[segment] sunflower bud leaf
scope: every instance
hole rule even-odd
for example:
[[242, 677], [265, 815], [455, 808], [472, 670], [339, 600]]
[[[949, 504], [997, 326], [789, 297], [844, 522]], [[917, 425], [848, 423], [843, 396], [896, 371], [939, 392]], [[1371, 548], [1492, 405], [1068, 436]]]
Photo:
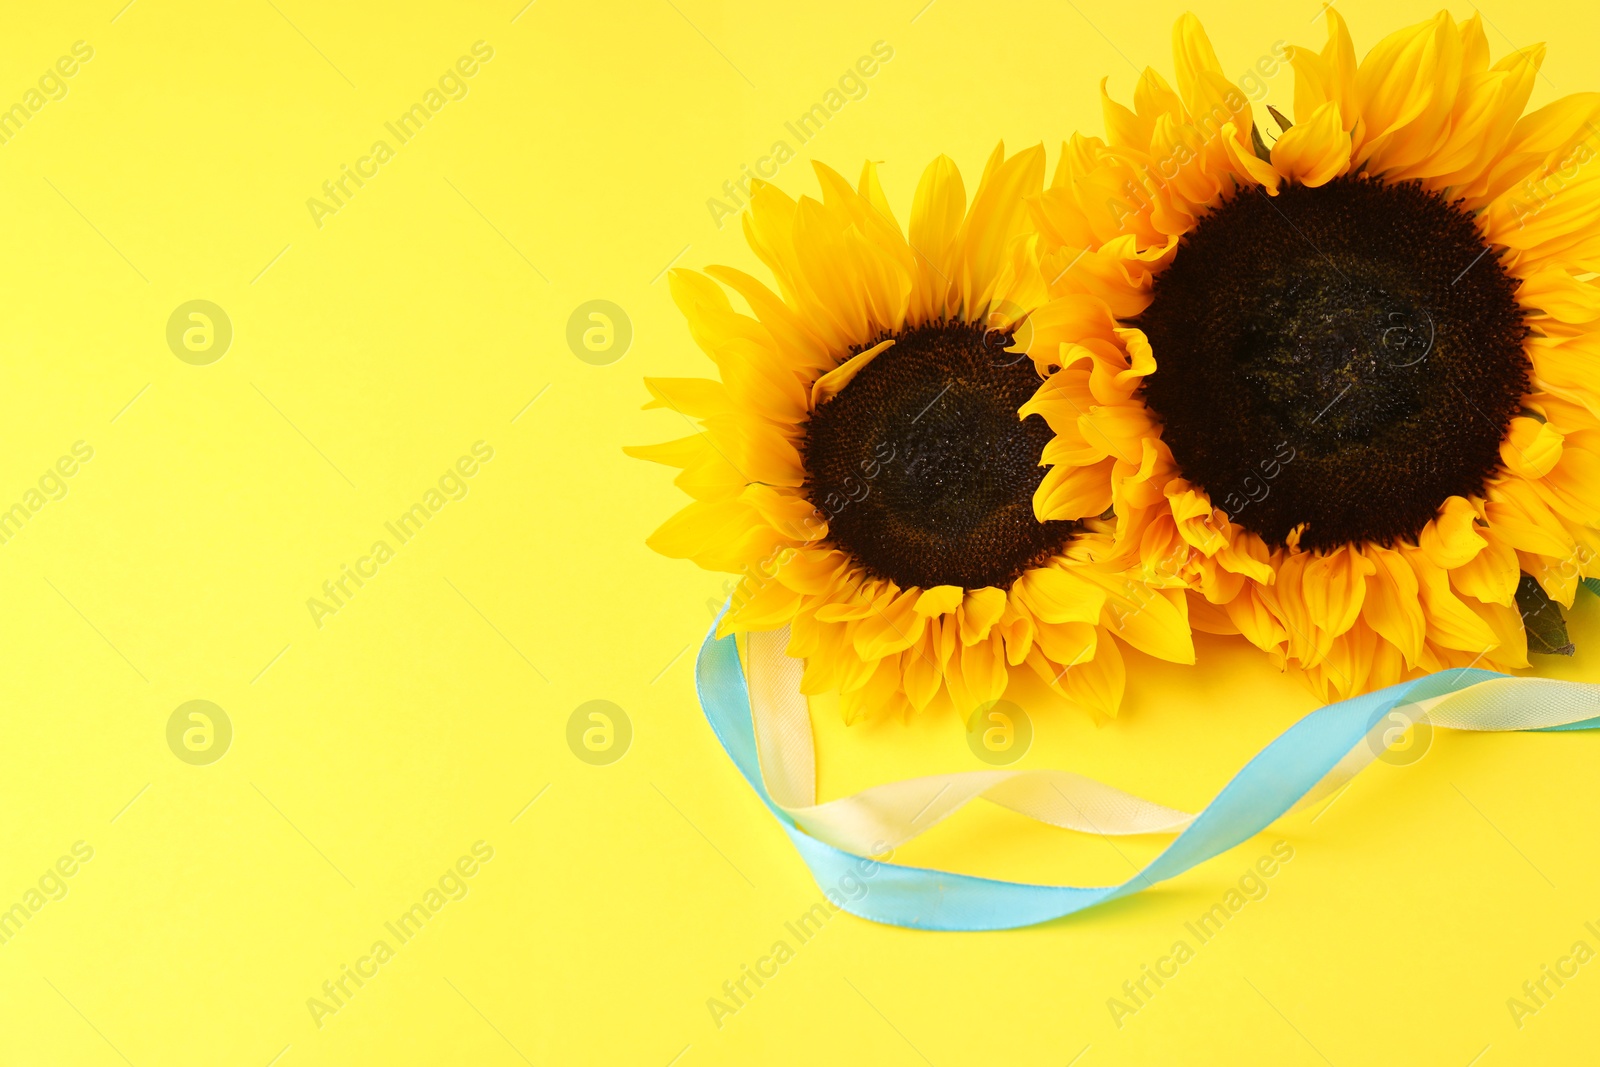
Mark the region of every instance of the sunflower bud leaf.
[[1271, 154], [1262, 137], [1258, 127], [1252, 124], [1251, 131], [1252, 144], [1255, 154], [1262, 160], [1271, 163]]
[[1572, 656], [1576, 649], [1568, 636], [1565, 619], [1559, 605], [1551, 600], [1533, 577], [1523, 574], [1516, 593], [1516, 600], [1526, 630], [1528, 653], [1533, 654]]

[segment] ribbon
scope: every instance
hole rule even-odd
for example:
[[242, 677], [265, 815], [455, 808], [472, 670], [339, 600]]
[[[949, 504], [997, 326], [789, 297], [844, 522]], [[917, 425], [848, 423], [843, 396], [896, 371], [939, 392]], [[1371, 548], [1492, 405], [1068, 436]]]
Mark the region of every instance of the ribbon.
[[[1437, 728], [1483, 731], [1552, 731], [1600, 728], [1600, 685], [1500, 674], [1471, 667], [1440, 672], [1322, 707], [1295, 723], [1247, 763], [1202, 811], [1193, 814], [1159, 804], [1081, 775], [1059, 770], [988, 770], [927, 776], [879, 785], [827, 803], [816, 803], [814, 741], [806, 698], [799, 691], [801, 664], [784, 653], [788, 630], [748, 635], [746, 671], [735, 638], [716, 639], [714, 623], [696, 659], [696, 685], [706, 718], [730, 758], [781, 825], [834, 905], [876, 922], [930, 930], [997, 930], [1041, 923], [1144, 890], [1242, 843], [1282, 816], [1328, 796], [1376, 758], [1396, 724], [1427, 721]], [[1177, 833], [1170, 845], [1128, 881], [1108, 886], [1043, 885], [1004, 881], [871, 859], [919, 835], [979, 797], [1064, 829], [1108, 835]], [[838, 891], [844, 887], [865, 887], [859, 896]]]

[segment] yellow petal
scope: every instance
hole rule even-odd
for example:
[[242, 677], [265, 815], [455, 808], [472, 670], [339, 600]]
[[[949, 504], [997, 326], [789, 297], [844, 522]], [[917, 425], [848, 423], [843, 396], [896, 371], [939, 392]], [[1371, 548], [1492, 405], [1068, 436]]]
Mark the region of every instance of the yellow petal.
[[852, 633], [856, 653], [866, 660], [876, 659], [909, 649], [920, 639], [928, 619], [913, 609], [919, 594], [914, 590], [906, 590], [887, 602], [875, 605], [875, 612], [861, 620]]
[[812, 410], [839, 393], [854, 377], [880, 354], [895, 343], [895, 339], [890, 338], [854, 356], [817, 379], [812, 386], [810, 396], [810, 406]]
[[746, 578], [735, 591], [729, 607], [718, 626], [718, 636], [725, 636], [729, 633], [776, 629], [788, 623], [795, 616], [801, 601], [800, 596], [776, 581]]
[[1196, 116], [1208, 113], [1213, 102], [1205, 84], [1206, 75], [1223, 73], [1212, 45], [1199, 20], [1194, 14], [1186, 12], [1174, 24], [1172, 40], [1176, 78], [1180, 96], [1189, 115]]
[[1287, 631], [1260, 595], [1256, 586], [1246, 584], [1240, 595], [1225, 603], [1223, 607], [1229, 619], [1241, 635], [1263, 651], [1269, 651], [1281, 647], [1287, 636]]
[[1324, 9], [1323, 15], [1329, 35], [1321, 56], [1329, 72], [1330, 98], [1336, 101], [1346, 122], [1355, 125], [1361, 115], [1357, 83], [1358, 65], [1351, 36], [1342, 17], [1329, 3]]
[[[1337, 636], [1347, 631], [1359, 615], [1366, 591], [1367, 578], [1375, 573], [1376, 565], [1358, 548], [1347, 546], [1330, 553], [1315, 557], [1307, 562], [1303, 575], [1303, 597], [1314, 625], [1326, 635]], [[1324, 655], [1329, 646], [1326, 640], [1320, 646]]]
[[[1463, 78], [1448, 139], [1421, 168], [1413, 168], [1411, 174], [1429, 177], [1431, 187], [1464, 186], [1478, 179], [1503, 150], [1528, 101], [1546, 52], [1542, 44], [1508, 54], [1490, 71]], [[1476, 14], [1468, 25], [1475, 26], [1480, 22]]]
[[647, 546], [670, 558], [691, 559], [709, 569], [739, 571], [752, 562], [765, 558], [786, 540], [764, 521], [756, 510], [740, 500], [694, 501], [670, 518], [647, 539]]
[[1230, 122], [1224, 125], [1221, 135], [1221, 139], [1236, 172], [1247, 177], [1252, 181], [1264, 187], [1269, 194], [1276, 195], [1281, 180], [1278, 172], [1271, 163], [1259, 158], [1243, 132], [1244, 128]]
[[1195, 655], [1188, 619], [1186, 594], [1182, 589], [1154, 589], [1134, 582], [1126, 596], [1113, 596], [1104, 613], [1105, 623], [1114, 629], [1115, 635], [1146, 654], [1177, 663], [1194, 663]]
[[1431, 151], [1448, 120], [1460, 67], [1460, 41], [1448, 12], [1442, 12], [1434, 19], [1399, 30], [1379, 42], [1362, 61], [1356, 75], [1356, 89], [1365, 130], [1363, 143], [1356, 145], [1356, 159], [1370, 162], [1373, 172], [1409, 164]]
[[726, 458], [708, 433], [688, 437], [655, 445], [627, 446], [622, 451], [636, 458], [681, 468], [683, 472], [673, 482], [698, 500], [721, 499], [738, 495], [744, 490], [747, 480]]
[[959, 710], [969, 711], [986, 702], [999, 698], [1006, 689], [1009, 673], [1001, 644], [1000, 634], [995, 633], [988, 638], [969, 645], [963, 644], [960, 654], [960, 683], [966, 692], [967, 704]]
[[796, 278], [803, 282], [802, 291], [813, 295], [802, 303], [802, 310], [812, 321], [830, 326], [833, 339], [856, 341], [870, 336], [867, 297], [860, 272], [855, 269], [855, 257], [847, 251], [843, 228], [838, 219], [832, 217], [823, 204], [806, 195], [798, 200], [793, 222], [792, 246]]
[[686, 468], [697, 462], [707, 447], [707, 438], [705, 434], [696, 434], [687, 437], [651, 445], [623, 446], [624, 453], [635, 458], [679, 468]]
[[836, 549], [814, 548], [799, 550], [776, 571], [777, 579], [795, 591], [806, 595], [821, 596], [834, 591], [851, 566], [849, 559]]
[[970, 321], [975, 321], [989, 306], [996, 282], [1006, 261], [1006, 250], [1010, 240], [1030, 227], [1030, 218], [1025, 199], [1042, 191], [1045, 157], [1043, 147], [1039, 144], [996, 164], [1004, 148], [998, 148], [976, 192], [959, 236], [960, 269], [956, 281], [961, 313]]
[[1117, 715], [1125, 689], [1126, 671], [1122, 655], [1114, 640], [1104, 639], [1098, 643], [1092, 659], [1069, 667], [1061, 679], [1061, 686], [1071, 699], [1095, 713], [1108, 717]]
[[1588, 447], [1580, 447], [1573, 442], [1583, 435], [1575, 434], [1567, 439], [1559, 462], [1544, 478], [1530, 483], [1538, 497], [1562, 518], [1589, 527], [1600, 526], [1600, 454]]
[[789, 540], [799, 543], [819, 540], [827, 534], [827, 523], [821, 512], [802, 494], [794, 489], [763, 484], [750, 484], [742, 490], [741, 499], [755, 509], [768, 524]]
[[1040, 622], [1050, 624], [1075, 622], [1094, 623], [1099, 620], [1107, 594], [1103, 588], [1092, 583], [1080, 574], [1057, 567], [1042, 567], [1025, 572], [1013, 586], [1020, 600]]
[[941, 585], [925, 589], [916, 601], [915, 609], [919, 614], [931, 616], [953, 612], [962, 602], [964, 591], [960, 585]]
[[1004, 591], [993, 587], [983, 587], [968, 592], [957, 614], [963, 644], [973, 644], [988, 637], [993, 626], [999, 619], [1006, 606], [1006, 595]]
[[1105, 512], [1112, 504], [1112, 489], [1110, 476], [1115, 460], [1107, 460], [1085, 467], [1054, 466], [1046, 474], [1032, 497], [1035, 516], [1041, 521], [1056, 519], [1077, 519], [1097, 516]]
[[692, 270], [674, 268], [667, 274], [671, 296], [685, 317], [692, 337], [721, 369], [731, 359], [736, 348], [760, 350], [764, 353], [772, 352], [772, 362], [780, 362], [771, 336], [759, 321], [735, 311], [722, 287], [711, 277]]
[[1452, 496], [1446, 500], [1435, 517], [1424, 528], [1419, 538], [1420, 549], [1438, 567], [1447, 571], [1466, 564], [1474, 558], [1487, 543], [1476, 528], [1477, 513], [1464, 497]]
[[913, 323], [946, 317], [953, 276], [957, 273], [956, 242], [966, 210], [966, 196], [959, 170], [949, 157], [941, 155], [926, 168], [916, 190], [908, 231], [909, 243], [917, 260], [917, 287], [909, 317]]
[[1419, 583], [1413, 568], [1399, 551], [1378, 546], [1367, 546], [1363, 553], [1375, 563], [1375, 571], [1368, 584], [1362, 610], [1362, 618], [1370, 628], [1399, 650], [1408, 665], [1415, 665], [1422, 654], [1428, 624], [1419, 600]]
[[1008, 665], [1014, 667], [1022, 664], [1032, 648], [1038, 628], [1036, 621], [1016, 597], [1014, 592], [1007, 592], [1005, 609], [998, 624], [1005, 650]]
[[1485, 516], [1496, 533], [1519, 551], [1554, 557], [1567, 557], [1575, 548], [1570, 535], [1528, 482], [1509, 477], [1489, 486], [1485, 508]]
[[1429, 643], [1443, 648], [1464, 651], [1475, 655], [1490, 650], [1500, 643], [1500, 638], [1474, 611], [1451, 590], [1447, 573], [1427, 560], [1422, 552], [1411, 550], [1402, 550], [1416, 571], [1419, 584], [1419, 596], [1427, 621], [1427, 638]]
[[1157, 118], [1163, 115], [1176, 118], [1182, 115], [1182, 101], [1178, 94], [1154, 69], [1146, 67], [1135, 86], [1134, 98], [1136, 111], [1145, 129], [1144, 141], [1132, 147], [1147, 148], [1149, 143], [1149, 132]]
[[898, 234], [899, 226], [885, 195], [878, 177], [875, 163], [869, 160], [864, 163], [858, 185], [859, 195], [869, 203]]
[[1319, 186], [1348, 171], [1350, 164], [1350, 141], [1336, 103], [1329, 101], [1320, 106], [1306, 119], [1298, 122], [1278, 139], [1271, 151], [1272, 165], [1285, 177], [1309, 186]]
[[803, 319], [778, 296], [759, 280], [744, 272], [728, 266], [710, 265], [705, 268], [706, 273], [740, 294], [797, 370], [821, 371], [834, 365], [826, 346], [810, 329]]
[[1480, 535], [1485, 537], [1487, 544], [1473, 559], [1450, 572], [1451, 586], [1464, 596], [1484, 602], [1512, 606], [1520, 577], [1520, 565], [1515, 550], [1493, 534], [1492, 529], [1479, 529]]
[[1518, 416], [1512, 420], [1509, 432], [1500, 447], [1501, 457], [1507, 468], [1518, 475], [1529, 478], [1542, 478], [1552, 470], [1561, 459], [1564, 437], [1555, 427], [1536, 419]]
[[[1467, 207], [1476, 209], [1522, 186], [1527, 199], [1535, 203], [1539, 200], [1537, 179], [1543, 170], [1564, 168], [1574, 162], [1583, 167], [1594, 155], [1593, 124], [1600, 115], [1600, 93], [1589, 92], [1567, 96], [1519, 118], [1514, 125], [1510, 135], [1482, 176], [1468, 187]], [[1588, 142], [1588, 147], [1581, 153], [1574, 148]]]
[[1497, 643], [1492, 650], [1492, 661], [1497, 669], [1524, 669], [1528, 667], [1525, 623], [1518, 607], [1468, 601], [1468, 605], [1495, 637]]
[[1304, 47], [1296, 46], [1289, 49], [1288, 58], [1295, 71], [1293, 115], [1296, 125], [1307, 123], [1324, 105], [1332, 104], [1337, 108], [1336, 90], [1333, 84], [1333, 76], [1325, 59], [1319, 54]]
[[943, 684], [943, 675], [935, 658], [935, 649], [938, 638], [937, 631], [940, 621], [932, 618], [928, 623], [928, 632], [902, 657], [904, 692], [914, 708], [919, 711], [924, 710], [932, 701]]
[[[1095, 654], [1100, 638], [1100, 632], [1097, 627], [1082, 622], [1039, 626], [1036, 633], [1036, 650], [1050, 665], [1048, 672], [1041, 676], [1054, 687], [1059, 687], [1062, 673], [1079, 663], [1086, 662]], [[1038, 669], [1043, 665], [1029, 657], [1028, 661]]]
[[1111, 99], [1107, 90], [1108, 77], [1103, 77], [1100, 83], [1102, 112], [1108, 139], [1112, 145], [1143, 151], [1149, 147], [1150, 122], [1142, 121], [1136, 113]]
[[663, 378], [645, 377], [644, 384], [655, 399], [644, 405], [644, 409], [667, 407], [687, 417], [706, 418], [727, 414], [733, 411], [733, 404], [723, 383], [714, 380], [694, 378]]

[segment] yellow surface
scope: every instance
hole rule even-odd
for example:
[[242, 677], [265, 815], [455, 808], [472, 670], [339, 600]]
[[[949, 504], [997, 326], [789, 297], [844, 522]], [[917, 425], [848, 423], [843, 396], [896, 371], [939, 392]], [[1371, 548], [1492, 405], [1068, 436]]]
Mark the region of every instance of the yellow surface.
[[[0, 100], [25, 106], [0, 147], [7, 241], [0, 262], [0, 508], [22, 503], [27, 521], [0, 545], [4, 680], [0, 907], [23, 906], [0, 947], [0, 1063], [92, 1065], [974, 1063], [1553, 1063], [1591, 1058], [1600, 966], [1586, 965], [1518, 1028], [1505, 1003], [1600, 925], [1594, 770], [1600, 736], [1445, 736], [1413, 767], [1374, 766], [1314, 822], [1303, 815], [1154, 892], [1038, 929], [987, 935], [915, 933], [836, 916], [719, 1028], [706, 1006], [820, 897], [800, 860], [710, 737], [692, 694], [692, 655], [724, 579], [648, 553], [642, 539], [682, 501], [665, 469], [626, 459], [619, 446], [685, 433], [672, 413], [640, 412], [642, 376], [706, 373], [661, 279], [669, 263], [755, 265], [732, 224], [717, 228], [705, 203], [783, 139], [799, 151], [777, 176], [793, 192], [815, 189], [804, 159], [817, 155], [851, 174], [871, 155], [900, 211], [930, 157], [950, 153], [972, 184], [997, 137], [1014, 148], [1098, 126], [1097, 80], [1129, 97], [1134, 63], [1167, 66], [1172, 4], [829, 3], [777, 9], [704, 0], [375, 5], [108, 0], [7, 11], [0, 29]], [[1200, 805], [1263, 743], [1312, 706], [1308, 693], [1235, 644], [1202, 641], [1202, 671], [1134, 661], [1126, 713], [1110, 726], [1040, 708], [1025, 766], [1068, 766], [1181, 805]], [[964, 814], [901, 857], [1018, 878], [1118, 879], [1155, 844], [1075, 840], [987, 809]], [[903, 774], [978, 767], [953, 720], [847, 731], [825, 718], [818, 733], [824, 796]], [[1545, 39], [1555, 46], [1534, 99], [1593, 88], [1600, 9], [1495, 0], [1482, 8], [1495, 52]], [[1295, 850], [1267, 887], [1119, 1027], [1107, 1008], [1281, 837]], [[1279, 39], [1321, 45], [1315, 3], [1203, 7], [1225, 66], [1241, 73]], [[591, 700], [613, 701], [632, 723], [631, 749], [612, 765], [583, 763], [568, 746], [568, 718]], [[579, 360], [565, 339], [574, 308], [600, 298], [626, 310], [632, 347], [607, 366]], [[785, 130], [881, 40], [893, 51], [808, 145]], [[212, 363], [198, 319], [186, 360], [167, 345], [168, 318], [195, 299], [224, 309], [232, 344]], [[1363, 50], [1428, 3], [1341, 4]], [[1572, 676], [1600, 677], [1600, 603], [1579, 611]], [[233, 727], [227, 752], [206, 765], [206, 721], [173, 714], [190, 700], [211, 701]], [[404, 143], [386, 129], [464, 58], [423, 128]], [[331, 213], [306, 206], [349, 165], [370, 175]], [[370, 974], [330, 1013], [307, 1006], [349, 966]], [[404, 543], [385, 527], [420, 502], [434, 514]], [[333, 604], [321, 590], [349, 565], [370, 575]], [[27, 95], [80, 40], [93, 57]], [[388, 930], [415, 903], [433, 912], [405, 941]], [[1287, 72], [1268, 79], [1274, 101], [1290, 98]]]

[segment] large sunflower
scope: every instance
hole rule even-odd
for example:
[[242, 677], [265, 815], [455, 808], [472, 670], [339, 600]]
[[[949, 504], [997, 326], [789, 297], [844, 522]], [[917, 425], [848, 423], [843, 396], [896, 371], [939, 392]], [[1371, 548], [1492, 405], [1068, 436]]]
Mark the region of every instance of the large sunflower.
[[[742, 576], [718, 632], [790, 628], [789, 653], [805, 659], [804, 692], [839, 692], [844, 716], [922, 710], [943, 700], [964, 716], [1003, 694], [1012, 671], [1027, 666], [1068, 700], [1113, 714], [1122, 696], [1125, 669], [1115, 637], [1157, 657], [1193, 662], [1184, 594], [1173, 576], [1136, 581], [1108, 563], [1113, 528], [1095, 512], [1040, 523], [1031, 507], [1049, 429], [1041, 418], [1018, 416], [1041, 382], [1016, 336], [1031, 329], [1035, 344], [1066, 336], [1070, 323], [1027, 317], [1045, 299], [1026, 199], [1043, 187], [1044, 153], [1039, 147], [1008, 157], [997, 147], [969, 207], [957, 167], [943, 156], [926, 169], [918, 187], [908, 231], [902, 233], [869, 162], [856, 189], [835, 172], [817, 165], [823, 198], [794, 200], [769, 184], [755, 183], [743, 224], [748, 243], [777, 279], [778, 291], [729, 266], [671, 273], [671, 289], [695, 339], [717, 366], [722, 380], [646, 379], [653, 401], [701, 424], [693, 436], [628, 452], [684, 469], [676, 483], [695, 499], [648, 539], [657, 552]], [[722, 286], [741, 296], [752, 314], [735, 311]]]
[[1501, 669], [1528, 666], [1524, 613], [1570, 605], [1580, 579], [1600, 571], [1600, 292], [1591, 275], [1600, 265], [1600, 94], [1573, 95], [1524, 116], [1544, 49], [1523, 49], [1494, 64], [1478, 17], [1459, 24], [1447, 13], [1384, 38], [1359, 64], [1343, 19], [1327, 8], [1328, 45], [1277, 53], [1294, 66], [1294, 121], [1274, 111], [1276, 142], [1256, 129], [1247, 93], [1226, 78], [1198, 21], [1187, 15], [1174, 27], [1176, 90], [1150, 69], [1138, 80], [1131, 111], [1102, 93], [1107, 138], [1074, 137], [1036, 212], [1054, 305], [1095, 324], [1059, 353], [1031, 349], [1042, 370], [1060, 367], [1025, 410], [1043, 415], [1057, 435], [1045, 452], [1054, 467], [1035, 496], [1039, 519], [1063, 522], [1115, 507], [1119, 553], [1185, 579], [1195, 629], [1243, 635], [1283, 664], [1300, 666], [1325, 698], [1391, 684], [1408, 673], [1479, 663]]

